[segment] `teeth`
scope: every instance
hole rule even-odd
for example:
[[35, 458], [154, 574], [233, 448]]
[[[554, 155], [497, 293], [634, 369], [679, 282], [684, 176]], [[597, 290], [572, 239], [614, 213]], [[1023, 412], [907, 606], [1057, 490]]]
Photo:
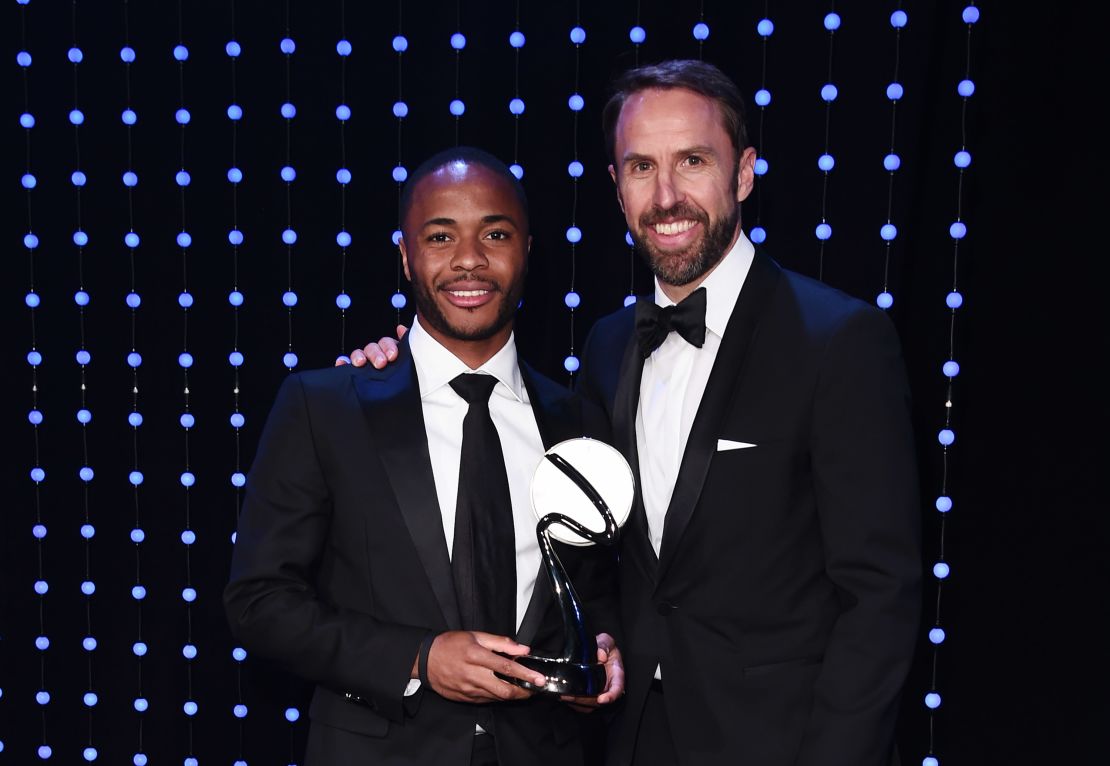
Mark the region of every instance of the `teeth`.
[[452, 295], [460, 297], [478, 297], [487, 294], [489, 290], [467, 290], [465, 291], [450, 291]]
[[685, 232], [692, 228], [696, 223], [691, 220], [680, 220], [680, 221], [665, 223], [659, 223], [654, 225], [655, 231], [662, 235], [673, 235]]

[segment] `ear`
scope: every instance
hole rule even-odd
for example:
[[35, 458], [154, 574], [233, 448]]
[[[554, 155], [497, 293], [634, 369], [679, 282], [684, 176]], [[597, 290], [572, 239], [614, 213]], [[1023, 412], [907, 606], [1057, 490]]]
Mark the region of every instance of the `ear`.
[[754, 165], [756, 158], [756, 153], [754, 147], [748, 147], [742, 152], [738, 162], [737, 175], [737, 202], [741, 202], [749, 196], [754, 186]]
[[407, 280], [411, 282], [412, 281], [407, 254], [407, 250], [405, 241], [403, 235], [398, 239], [398, 244], [402, 259], [402, 265], [404, 274]]
[[623, 214], [625, 210], [616, 171], [614, 165], [610, 164], [608, 167], [609, 174], [615, 185], [618, 203]]

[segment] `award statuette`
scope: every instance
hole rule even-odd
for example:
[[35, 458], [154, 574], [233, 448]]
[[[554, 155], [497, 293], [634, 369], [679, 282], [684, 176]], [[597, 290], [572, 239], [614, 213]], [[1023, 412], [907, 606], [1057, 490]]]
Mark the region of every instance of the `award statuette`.
[[561, 612], [564, 634], [563, 649], [557, 656], [529, 655], [514, 658], [517, 662], [545, 676], [546, 682], [542, 687], [517, 679], [498, 674], [502, 679], [534, 691], [563, 695], [595, 697], [604, 691], [606, 680], [605, 667], [597, 663], [594, 633], [585, 625], [581, 603], [552, 544], [553, 539], [569, 545], [582, 546], [593, 544], [612, 546], [618, 541], [619, 526], [629, 517], [634, 495], [634, 478], [628, 463], [617, 450], [602, 442], [587, 438], [579, 438], [561, 442], [548, 450], [536, 470], [531, 483], [532, 505], [539, 519], [537, 533], [543, 562]]

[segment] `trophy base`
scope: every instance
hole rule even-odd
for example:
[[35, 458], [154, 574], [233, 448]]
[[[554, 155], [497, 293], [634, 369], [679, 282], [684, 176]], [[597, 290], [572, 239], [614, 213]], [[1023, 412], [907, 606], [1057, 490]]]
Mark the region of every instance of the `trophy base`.
[[593, 663], [578, 663], [562, 659], [530, 655], [515, 657], [515, 661], [530, 669], [543, 674], [546, 680], [543, 686], [538, 686], [526, 681], [496, 673], [499, 678], [513, 684], [532, 691], [559, 695], [589, 697], [596, 697], [604, 691], [606, 683], [606, 674], [604, 665]]

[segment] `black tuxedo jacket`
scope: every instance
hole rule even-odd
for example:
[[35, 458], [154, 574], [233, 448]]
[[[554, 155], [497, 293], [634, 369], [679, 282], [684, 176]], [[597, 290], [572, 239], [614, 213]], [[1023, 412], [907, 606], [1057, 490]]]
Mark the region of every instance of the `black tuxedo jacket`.
[[[667, 717], [683, 764], [866, 766], [885, 764], [890, 757], [898, 698], [912, 656], [920, 608], [919, 500], [905, 376], [896, 333], [882, 311], [785, 269], [758, 251], [729, 322], [691, 431], [667, 515], [658, 559], [650, 544], [641, 501], [623, 532], [620, 583], [627, 700], [610, 737], [610, 763], [627, 764], [631, 758], [639, 716], [657, 663], [661, 664]], [[643, 360], [636, 349], [632, 306], [597, 323], [584, 349], [579, 391], [603, 406], [611, 416], [615, 443], [636, 467], [635, 425]], [[721, 438], [750, 446], [721, 450]]]
[[[469, 764], [476, 722], [494, 735], [502, 763], [574, 764], [582, 761], [579, 727], [584, 717], [546, 697], [511, 703], [476, 705], [449, 701], [426, 688], [407, 698], [403, 696], [420, 642], [427, 633], [461, 628], [430, 459], [415, 370], [406, 342], [399, 360], [385, 369], [342, 367], [290, 375], [280, 388], [248, 479], [225, 604], [232, 631], [249, 650], [276, 660], [317, 685], [310, 709], [309, 762], [329, 766], [348, 764]], [[522, 372], [545, 447], [576, 436], [608, 437], [608, 423], [600, 410], [523, 365]], [[561, 546], [558, 552], [584, 603], [592, 628], [615, 633], [615, 551]], [[562, 624], [546, 574], [541, 573], [516, 639], [536, 649], [562, 647]], [[366, 704], [348, 702], [343, 693], [357, 694]]]

